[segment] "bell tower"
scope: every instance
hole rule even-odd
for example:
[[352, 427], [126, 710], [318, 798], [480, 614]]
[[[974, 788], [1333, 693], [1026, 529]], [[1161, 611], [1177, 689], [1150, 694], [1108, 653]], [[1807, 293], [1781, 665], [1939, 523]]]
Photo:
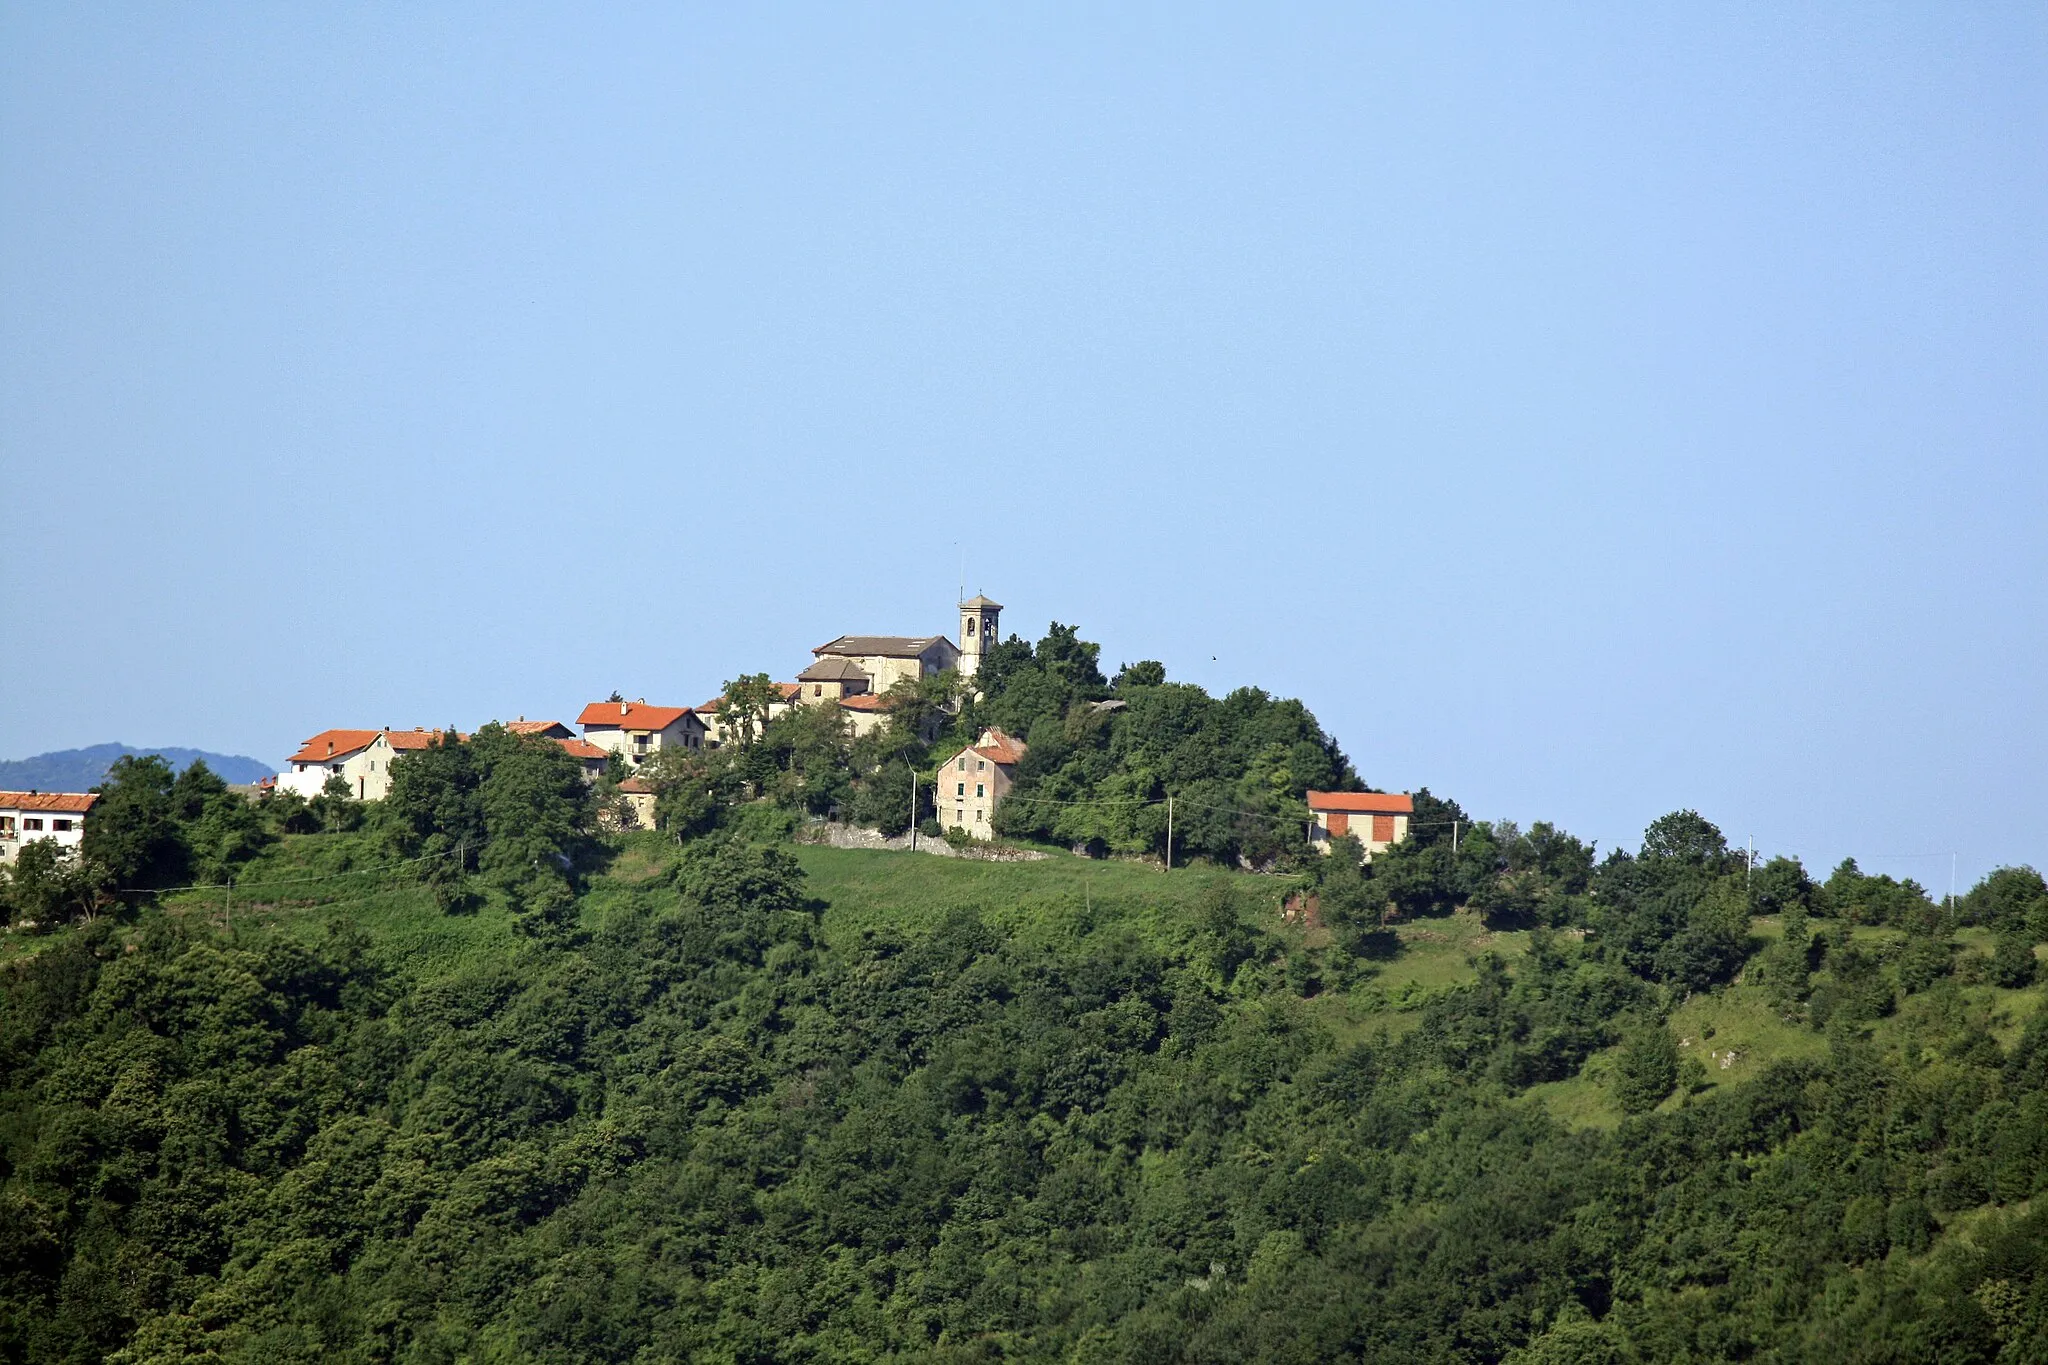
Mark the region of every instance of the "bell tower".
[[974, 599], [959, 603], [960, 621], [959, 647], [961, 652], [959, 671], [963, 677], [974, 677], [985, 651], [997, 641], [1000, 612], [1004, 607], [978, 594]]

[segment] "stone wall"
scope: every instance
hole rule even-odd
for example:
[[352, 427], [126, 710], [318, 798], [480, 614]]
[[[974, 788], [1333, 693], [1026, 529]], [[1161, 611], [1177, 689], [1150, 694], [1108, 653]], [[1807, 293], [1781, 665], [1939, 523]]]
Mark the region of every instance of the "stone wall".
[[[802, 827], [797, 836], [800, 840], [835, 847], [907, 851], [912, 847], [909, 834], [891, 838], [874, 829], [836, 822], [826, 822]], [[1000, 862], [1042, 860], [1049, 856], [1041, 851], [979, 844], [966, 848], [956, 848], [941, 838], [921, 835], [916, 839], [916, 851], [941, 856]]]

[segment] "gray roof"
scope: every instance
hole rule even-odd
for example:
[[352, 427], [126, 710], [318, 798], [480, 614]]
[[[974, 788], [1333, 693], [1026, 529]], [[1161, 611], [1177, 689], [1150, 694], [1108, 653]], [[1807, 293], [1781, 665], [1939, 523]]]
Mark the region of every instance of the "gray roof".
[[912, 637], [846, 635], [815, 648], [813, 654], [859, 657], [919, 657], [935, 645], [951, 645], [946, 636]]
[[959, 604], [962, 609], [970, 609], [1001, 610], [1003, 605], [978, 594], [975, 598]]
[[799, 681], [811, 681], [816, 682], [858, 680], [864, 683], [870, 681], [866, 672], [844, 657], [824, 657], [798, 674]]

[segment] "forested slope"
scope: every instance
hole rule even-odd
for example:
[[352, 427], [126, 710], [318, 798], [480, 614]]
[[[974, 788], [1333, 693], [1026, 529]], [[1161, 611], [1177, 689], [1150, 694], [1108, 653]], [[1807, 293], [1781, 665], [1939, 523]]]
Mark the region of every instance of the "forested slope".
[[[574, 923], [525, 920], [494, 900], [450, 915], [433, 885], [395, 884], [369, 834], [289, 837], [247, 875], [333, 877], [272, 901], [250, 892], [228, 937], [219, 897], [197, 892], [30, 941], [0, 999], [0, 1350], [33, 1361], [1040, 1359], [1049, 1360], [2039, 1360], [2048, 1335], [2048, 1219], [2030, 1204], [2048, 1178], [2048, 1029], [2036, 985], [1997, 986], [1993, 951], [2042, 911], [2038, 878], [1994, 878], [1948, 922], [1914, 933], [1809, 883], [1790, 883], [1736, 952], [1740, 984], [1677, 985], [1715, 952], [1712, 922], [1683, 953], [1641, 952], [1618, 902], [1690, 898], [1685, 925], [1729, 886], [1686, 820], [1514, 923], [1425, 907], [1384, 929], [1307, 928], [1279, 917], [1282, 879], [1069, 861], [1005, 866], [641, 835], [580, 883]], [[1699, 1075], [1666, 1018], [1765, 1000], [1803, 1055]], [[1567, 1123], [1545, 1097], [1589, 1085], [1606, 1117]], [[420, 954], [419, 925], [454, 925]]]

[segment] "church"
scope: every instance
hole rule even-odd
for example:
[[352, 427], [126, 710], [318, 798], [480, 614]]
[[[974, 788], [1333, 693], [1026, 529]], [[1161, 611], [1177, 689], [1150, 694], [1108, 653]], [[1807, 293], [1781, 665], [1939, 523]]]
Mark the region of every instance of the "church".
[[846, 634], [813, 649], [814, 662], [797, 676], [801, 705], [837, 704], [848, 717], [857, 736], [880, 726], [886, 715], [881, 699], [899, 681], [920, 681], [952, 668], [963, 677], [973, 677], [986, 650], [996, 644], [1002, 606], [981, 595], [960, 603], [958, 644], [944, 636], [912, 637]]

